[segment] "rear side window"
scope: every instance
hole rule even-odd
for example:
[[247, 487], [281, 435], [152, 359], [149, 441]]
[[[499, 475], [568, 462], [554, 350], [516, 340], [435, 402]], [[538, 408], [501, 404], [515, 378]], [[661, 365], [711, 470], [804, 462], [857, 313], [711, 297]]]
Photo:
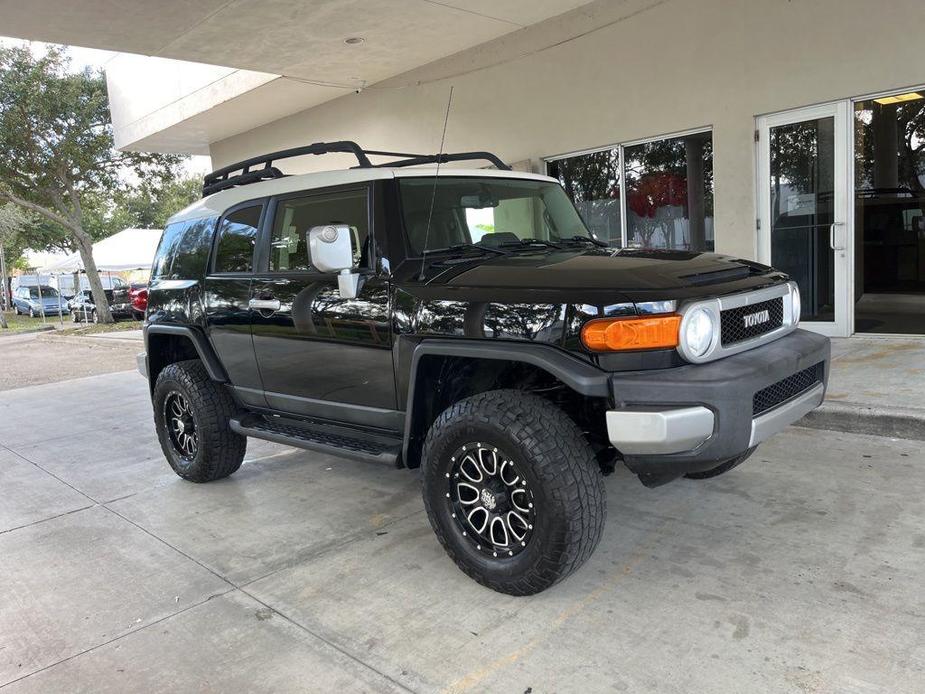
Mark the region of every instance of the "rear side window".
[[229, 214], [222, 220], [219, 230], [219, 237], [217, 246], [213, 271], [218, 273], [237, 272], [251, 272], [253, 268], [253, 259], [256, 236], [262, 207], [258, 205], [237, 210]]
[[164, 232], [156, 254], [152, 271], [152, 279], [196, 279], [204, 276], [213, 232], [216, 222], [216, 216], [174, 223], [167, 226]]
[[177, 223], [168, 224], [163, 233], [154, 259], [152, 270], [152, 279], [169, 279], [174, 252], [174, 248], [181, 238], [184, 231], [190, 222], [175, 222]]
[[171, 278], [176, 279], [196, 279], [204, 277], [213, 235], [217, 220], [214, 216], [193, 221], [186, 229], [176, 246], [171, 272]]

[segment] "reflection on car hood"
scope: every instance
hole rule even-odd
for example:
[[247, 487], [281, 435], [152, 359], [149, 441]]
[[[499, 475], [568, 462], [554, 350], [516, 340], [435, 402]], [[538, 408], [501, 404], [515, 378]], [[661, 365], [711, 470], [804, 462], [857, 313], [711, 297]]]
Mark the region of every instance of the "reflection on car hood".
[[460, 264], [456, 273], [450, 272], [433, 280], [438, 283], [442, 280], [447, 286], [496, 287], [514, 287], [550, 289], [611, 289], [620, 291], [701, 287], [744, 279], [769, 272], [770, 268], [750, 262], [712, 253], [697, 253], [678, 251], [653, 251], [602, 249], [585, 249], [525, 253], [474, 258], [472, 263]]

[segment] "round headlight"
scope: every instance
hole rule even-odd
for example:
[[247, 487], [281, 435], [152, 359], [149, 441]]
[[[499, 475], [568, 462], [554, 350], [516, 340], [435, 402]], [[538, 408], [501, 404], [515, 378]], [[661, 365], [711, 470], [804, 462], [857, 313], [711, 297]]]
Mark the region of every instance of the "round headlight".
[[796, 325], [799, 323], [801, 316], [801, 300], [799, 288], [795, 283], [791, 283], [792, 322], [792, 325]]
[[687, 351], [695, 357], [701, 357], [708, 351], [713, 341], [714, 329], [714, 318], [710, 312], [702, 308], [697, 308], [685, 316], [685, 323], [682, 338]]

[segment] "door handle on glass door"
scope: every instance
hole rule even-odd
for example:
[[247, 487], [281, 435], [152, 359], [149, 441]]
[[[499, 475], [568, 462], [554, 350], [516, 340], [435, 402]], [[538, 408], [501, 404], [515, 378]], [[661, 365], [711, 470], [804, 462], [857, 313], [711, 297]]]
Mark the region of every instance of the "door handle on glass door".
[[838, 243], [836, 239], [838, 232], [838, 227], [844, 227], [844, 222], [833, 222], [830, 226], [830, 246], [833, 251], [837, 251], [846, 250], [843, 244]]
[[281, 308], [281, 302], [277, 299], [267, 299], [251, 298], [248, 305], [250, 309], [258, 310], [277, 311]]

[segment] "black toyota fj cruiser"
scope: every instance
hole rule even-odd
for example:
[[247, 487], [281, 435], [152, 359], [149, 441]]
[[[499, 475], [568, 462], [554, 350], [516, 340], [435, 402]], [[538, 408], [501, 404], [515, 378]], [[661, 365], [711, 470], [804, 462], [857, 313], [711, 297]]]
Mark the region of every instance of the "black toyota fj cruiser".
[[[495, 590], [520, 595], [540, 592], [580, 567], [599, 542], [605, 518], [604, 475], [621, 461], [649, 487], [683, 476], [699, 479], [726, 472], [747, 458], [758, 444], [822, 403], [828, 373], [829, 339], [797, 329], [800, 308], [798, 287], [783, 274], [755, 262], [706, 253], [612, 249], [590, 233], [559, 183], [550, 177], [514, 172], [487, 151], [427, 156], [364, 151], [353, 142], [321, 143], [238, 162], [206, 176], [203, 199], [171, 218], [164, 232], [152, 271], [140, 369], [149, 378], [158, 437], [170, 465], [182, 478], [203, 483], [230, 475], [241, 465], [248, 436], [422, 471], [424, 504], [437, 538], [464, 573]], [[288, 157], [333, 152], [354, 154], [357, 168], [287, 177], [272, 162]], [[440, 164], [480, 158], [496, 169], [440, 168]], [[371, 155], [399, 160], [373, 165]]]

